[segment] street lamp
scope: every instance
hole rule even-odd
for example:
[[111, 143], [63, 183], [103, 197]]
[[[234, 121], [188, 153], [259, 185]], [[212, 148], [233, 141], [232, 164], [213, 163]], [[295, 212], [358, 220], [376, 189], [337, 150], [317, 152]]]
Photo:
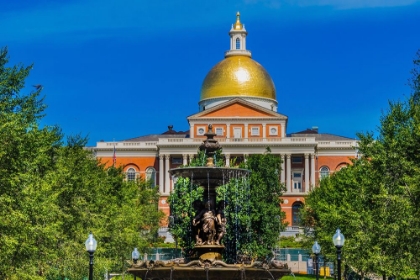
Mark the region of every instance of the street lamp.
[[[132, 259], [134, 264], [136, 264], [140, 256], [140, 255], [137, 248], [134, 248], [133, 252], [132, 250]], [[136, 280], [136, 275], [134, 275], [134, 280]]]
[[90, 233], [85, 243], [86, 249], [86, 250], [89, 254], [90, 261], [89, 264], [89, 280], [93, 280], [93, 264], [94, 264], [93, 260], [94, 256], [94, 252], [96, 251], [97, 246], [97, 242], [94, 238], [92, 233]]
[[132, 257], [133, 263], [134, 263], [136, 264], [138, 260], [140, 255], [137, 248], [133, 248], [135, 249], [132, 251]]
[[337, 229], [336, 232], [333, 237], [333, 242], [337, 250], [337, 272], [338, 280], [342, 279], [341, 278], [341, 248], [343, 247], [345, 240], [344, 236], [340, 231], [340, 229]]
[[319, 269], [318, 260], [318, 256], [321, 250], [321, 248], [317, 241], [315, 241], [314, 245], [312, 247], [312, 251], [315, 255], [315, 260], [316, 276], [316, 280], [319, 280]]

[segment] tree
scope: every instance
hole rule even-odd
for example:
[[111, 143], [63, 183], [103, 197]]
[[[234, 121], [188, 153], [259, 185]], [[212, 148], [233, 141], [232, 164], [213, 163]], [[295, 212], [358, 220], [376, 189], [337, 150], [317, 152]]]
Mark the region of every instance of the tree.
[[95, 254], [96, 262], [95, 268], [102, 268], [98, 275], [103, 275], [105, 270], [120, 272], [124, 271], [125, 260], [129, 259], [132, 248], [137, 247], [141, 252], [146, 252], [149, 246], [149, 240], [141, 234], [144, 230], [150, 231], [150, 235], [156, 235], [160, 221], [163, 217], [163, 213], [159, 211], [157, 205], [159, 197], [158, 191], [148, 182], [143, 179], [133, 182], [124, 181], [124, 175], [121, 168], [107, 168], [92, 156], [91, 151], [84, 149], [86, 139], [78, 137], [72, 137], [67, 141], [68, 145], [62, 148], [56, 163], [56, 167], [51, 184], [53, 185], [58, 196], [58, 203], [63, 215], [62, 227], [63, 233], [63, 243], [58, 245], [69, 249], [64, 251], [67, 255], [62, 255], [56, 265], [63, 272], [78, 271], [80, 265], [79, 261], [86, 258], [86, 254], [83, 249], [77, 253], [72, 250], [76, 244], [83, 244], [86, 237], [86, 231], [92, 231], [99, 243], [98, 250]]
[[420, 77], [419, 72], [420, 50], [414, 62], [413, 76], [410, 83], [413, 92], [405, 101], [389, 102], [389, 108], [380, 119], [379, 135], [376, 140], [371, 133], [357, 135], [360, 139], [358, 148], [363, 156], [357, 160], [353, 161], [353, 165], [334, 174], [331, 178], [322, 180], [319, 187], [307, 197], [303, 215], [306, 225], [313, 228], [315, 237], [323, 243], [323, 251], [332, 254], [331, 237], [336, 227], [340, 227], [347, 239], [344, 251], [346, 262], [361, 273], [371, 272], [382, 275], [393, 275], [399, 277], [415, 276], [420, 277], [420, 259], [416, 250], [420, 244], [417, 233], [420, 228], [419, 216], [420, 172], [420, 103]]
[[[0, 50], [0, 218], [0, 245], [2, 252], [0, 259], [0, 278], [7, 279], [11, 275], [20, 274], [24, 280], [27, 275], [42, 275], [46, 268], [47, 256], [51, 254], [50, 242], [54, 242], [54, 233], [61, 223], [56, 219], [59, 211], [55, 204], [55, 198], [49, 185], [45, 183], [45, 177], [53, 165], [55, 156], [60, 145], [61, 134], [58, 128], [54, 127], [39, 128], [38, 122], [45, 107], [39, 97], [41, 88], [22, 96], [20, 92], [24, 86], [24, 80], [29, 74], [31, 66], [27, 67], [21, 65], [7, 67], [8, 60], [6, 48]], [[37, 259], [38, 266], [31, 266], [27, 260]]]
[[264, 258], [271, 254], [273, 248], [279, 237], [279, 231], [284, 230], [285, 226], [285, 214], [280, 207], [281, 200], [280, 198], [285, 190], [285, 186], [280, 183], [279, 176], [281, 169], [281, 159], [277, 156], [271, 154], [271, 151], [268, 147], [264, 154], [256, 154], [249, 156], [243, 166], [251, 171], [249, 181], [250, 221], [251, 232], [247, 237], [248, 241], [244, 246], [244, 250], [251, 252], [258, 258]]
[[65, 145], [59, 127], [39, 127], [45, 105], [40, 97], [41, 87], [26, 95], [20, 93], [24, 88], [24, 80], [29, 74], [31, 67], [16, 66], [8, 67], [7, 48], [0, 49], [0, 249], [0, 279], [54, 279], [67, 277], [71, 279], [81, 279], [87, 275], [87, 254], [83, 245], [90, 230], [93, 232], [99, 244], [95, 257], [95, 277], [99, 280], [106, 270], [117, 271], [124, 271], [125, 260], [130, 258], [130, 253], [134, 247], [146, 249], [149, 242], [140, 234], [145, 228], [152, 234], [156, 233], [163, 214], [157, 208], [159, 192], [143, 179], [133, 183], [125, 181], [121, 168], [107, 168], [92, 156], [92, 152], [84, 148], [87, 140], [83, 137], [77, 136], [68, 137]]

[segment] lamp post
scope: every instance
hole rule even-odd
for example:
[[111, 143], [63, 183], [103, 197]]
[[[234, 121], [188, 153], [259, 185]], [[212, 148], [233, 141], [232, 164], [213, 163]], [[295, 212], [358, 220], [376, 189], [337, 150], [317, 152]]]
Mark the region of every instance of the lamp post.
[[343, 247], [345, 239], [343, 234], [340, 231], [340, 229], [337, 229], [336, 232], [333, 237], [333, 242], [337, 250], [337, 272], [338, 280], [341, 280], [341, 248]]
[[315, 260], [316, 276], [316, 280], [319, 280], [319, 269], [318, 260], [318, 256], [321, 250], [321, 248], [317, 241], [315, 241], [314, 245], [312, 247], [312, 251], [315, 255]]
[[93, 280], [93, 268], [94, 260], [93, 262], [94, 257], [94, 253], [96, 250], [97, 246], [97, 242], [93, 236], [93, 235], [94, 234], [90, 233], [85, 243], [86, 249], [86, 250], [89, 254], [90, 261], [89, 264], [89, 280]]
[[134, 264], [136, 264], [139, 258], [140, 254], [141, 253], [139, 253], [137, 248], [134, 248], [133, 252], [132, 250], [132, 259]]
[[[138, 260], [140, 255], [137, 248], [134, 248], [133, 252], [132, 250], [132, 259], [134, 264], [136, 264]], [[136, 280], [136, 275], [134, 275], [134, 280]]]

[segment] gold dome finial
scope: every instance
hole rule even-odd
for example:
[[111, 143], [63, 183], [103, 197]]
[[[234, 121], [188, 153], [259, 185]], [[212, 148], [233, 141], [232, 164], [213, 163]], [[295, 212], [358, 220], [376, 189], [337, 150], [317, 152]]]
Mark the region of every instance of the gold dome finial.
[[237, 19], [236, 20], [236, 24], [235, 22], [234, 27], [233, 29], [236, 30], [241, 30], [243, 29], [243, 25], [240, 21], [240, 15], [239, 10], [236, 14]]

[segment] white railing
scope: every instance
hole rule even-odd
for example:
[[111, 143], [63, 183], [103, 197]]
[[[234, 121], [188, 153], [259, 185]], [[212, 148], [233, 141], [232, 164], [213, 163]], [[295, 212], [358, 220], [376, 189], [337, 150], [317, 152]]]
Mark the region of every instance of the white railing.
[[318, 147], [353, 147], [357, 146], [357, 141], [355, 140], [351, 140], [353, 141], [322, 141], [318, 142]]
[[[273, 138], [229, 138], [215, 137], [216, 140], [221, 143], [271, 143], [294, 144], [302, 143], [307, 144], [317, 144], [319, 148], [340, 147], [346, 148], [349, 147], [353, 147], [357, 146], [357, 140], [347, 141], [322, 141], [316, 142], [314, 137], [291, 137], [281, 138], [277, 137]], [[131, 147], [136, 148], [145, 148], [156, 147], [157, 145], [174, 144], [198, 144], [204, 141], [206, 138], [161, 138], [157, 141], [153, 141], [123, 142], [97, 142], [97, 148], [113, 148], [114, 146], [118, 149], [119, 148], [127, 148]]]
[[[221, 143], [259, 143], [269, 142], [274, 143], [272, 142], [283, 143], [316, 143], [314, 137], [305, 137], [283, 138], [277, 138], [279, 137], [273, 138], [223, 138], [215, 137], [216, 140]], [[189, 138], [160, 138], [157, 144], [174, 143], [200, 143], [206, 139], [204, 138], [193, 138], [195, 139]]]
[[116, 149], [121, 148], [133, 148], [131, 147], [140, 148], [145, 148], [156, 147], [156, 146], [158, 142], [156, 141], [147, 141], [145, 142], [97, 142], [97, 148], [112, 148], [115, 146]]

